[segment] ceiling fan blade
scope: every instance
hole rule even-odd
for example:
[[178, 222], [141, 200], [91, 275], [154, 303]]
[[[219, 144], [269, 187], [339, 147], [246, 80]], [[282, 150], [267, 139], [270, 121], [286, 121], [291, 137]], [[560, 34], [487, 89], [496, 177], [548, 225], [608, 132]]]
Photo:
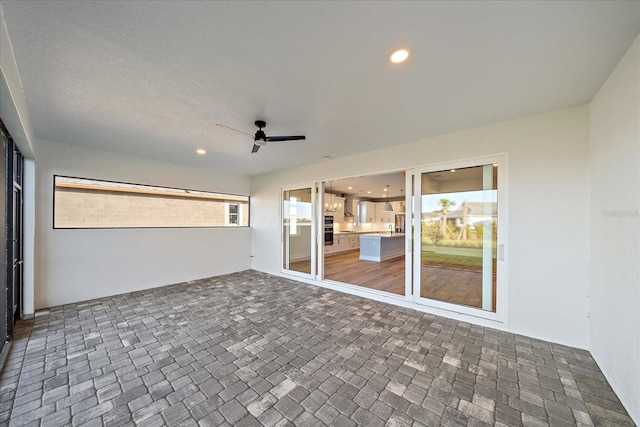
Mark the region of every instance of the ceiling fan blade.
[[303, 135], [300, 135], [296, 136], [268, 136], [266, 137], [266, 141], [271, 142], [285, 141], [296, 140], [304, 140], [307, 138]]
[[305, 140], [306, 136], [302, 135], [284, 136], [266, 136], [264, 131], [262, 129], [266, 126], [266, 122], [262, 120], [256, 120], [255, 125], [258, 127], [258, 131], [253, 135], [225, 125], [217, 122], [215, 126], [228, 130], [253, 138], [254, 142], [251, 153], [257, 153], [261, 146], [265, 145], [268, 142], [290, 141], [297, 140]]
[[218, 123], [216, 123], [216, 127], [217, 126], [224, 129], [239, 133], [248, 137], [253, 138], [254, 138], [254, 135], [240, 130], [235, 129], [225, 125]]

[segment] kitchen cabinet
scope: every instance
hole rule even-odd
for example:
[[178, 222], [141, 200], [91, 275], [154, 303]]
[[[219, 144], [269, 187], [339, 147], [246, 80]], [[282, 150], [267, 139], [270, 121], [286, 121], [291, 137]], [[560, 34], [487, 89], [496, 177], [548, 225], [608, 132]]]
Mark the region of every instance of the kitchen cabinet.
[[349, 240], [347, 235], [337, 235], [336, 238], [336, 244], [334, 250], [336, 252], [341, 252], [349, 249]]
[[359, 202], [359, 223], [371, 223], [376, 222], [376, 204], [372, 202]]
[[333, 245], [325, 245], [324, 248], [324, 254], [327, 255], [331, 254], [335, 252], [334, 247], [335, 249], [335, 239]]
[[334, 254], [347, 251], [359, 249], [360, 245], [359, 235], [355, 233], [351, 233], [339, 234], [336, 233], [334, 236], [334, 240], [333, 245], [325, 246], [324, 249], [325, 255]]
[[395, 213], [396, 212], [392, 211], [387, 212], [383, 210], [384, 203], [376, 203], [375, 205], [376, 211], [376, 222], [381, 223], [379, 222], [386, 223], [395, 223]]
[[356, 234], [351, 234], [349, 235], [348, 236], [348, 242], [349, 250], [359, 249], [360, 245], [360, 240], [358, 235]]

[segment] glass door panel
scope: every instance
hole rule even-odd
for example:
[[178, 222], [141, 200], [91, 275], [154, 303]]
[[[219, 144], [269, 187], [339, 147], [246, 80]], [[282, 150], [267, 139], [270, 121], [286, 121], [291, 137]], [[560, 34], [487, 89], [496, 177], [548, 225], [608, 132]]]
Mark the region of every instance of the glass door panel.
[[297, 189], [283, 190], [283, 262], [282, 266], [284, 270], [310, 275], [315, 271], [315, 253], [313, 249], [315, 245], [314, 229], [312, 220], [314, 211], [313, 194], [313, 187], [306, 187]]
[[417, 271], [419, 279], [419, 297], [476, 308], [492, 312], [496, 312], [496, 257], [498, 220], [497, 165], [487, 164], [479, 166], [422, 173], [420, 183], [421, 191], [419, 233], [420, 249], [420, 265]]

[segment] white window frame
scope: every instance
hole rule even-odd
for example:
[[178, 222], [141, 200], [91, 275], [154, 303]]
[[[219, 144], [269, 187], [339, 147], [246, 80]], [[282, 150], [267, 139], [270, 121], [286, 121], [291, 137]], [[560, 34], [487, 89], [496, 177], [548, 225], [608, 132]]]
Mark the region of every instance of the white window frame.
[[[225, 205], [225, 226], [229, 226], [233, 227], [236, 226], [240, 226], [241, 220], [243, 213], [243, 205], [239, 203], [234, 203], [226, 202]], [[236, 219], [237, 221], [236, 223], [232, 223], [230, 220], [231, 213], [230, 208], [232, 205], [237, 207]]]

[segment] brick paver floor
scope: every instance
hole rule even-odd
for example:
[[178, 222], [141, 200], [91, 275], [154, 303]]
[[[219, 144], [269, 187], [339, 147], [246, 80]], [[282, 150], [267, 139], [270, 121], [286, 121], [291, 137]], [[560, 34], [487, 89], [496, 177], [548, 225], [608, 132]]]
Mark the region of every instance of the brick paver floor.
[[323, 426], [449, 426], [634, 425], [588, 352], [360, 298], [253, 271], [245, 272], [63, 306], [38, 312], [32, 320], [19, 322], [17, 333], [0, 378], [0, 425], [146, 425]]

